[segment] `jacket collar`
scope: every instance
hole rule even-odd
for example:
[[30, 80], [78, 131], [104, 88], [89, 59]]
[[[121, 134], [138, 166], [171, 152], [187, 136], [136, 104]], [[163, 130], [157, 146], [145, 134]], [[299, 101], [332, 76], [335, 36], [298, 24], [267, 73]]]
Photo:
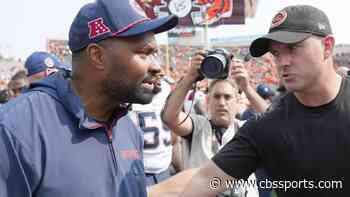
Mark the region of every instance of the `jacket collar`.
[[[109, 125], [104, 122], [98, 121], [91, 117], [89, 117], [83, 106], [79, 96], [75, 94], [69, 81], [71, 75], [71, 71], [61, 71], [57, 73], [50, 76], [41, 83], [32, 87], [31, 91], [42, 91], [47, 93], [63, 104], [64, 108], [72, 115], [78, 120], [79, 128], [84, 129], [92, 130], [103, 127], [108, 127]], [[128, 104], [118, 109], [114, 115], [114, 120], [111, 122], [116, 122], [119, 118], [127, 114], [128, 110]], [[45, 86], [39, 84], [51, 84], [49, 86], [55, 89], [55, 91], [49, 90]]]

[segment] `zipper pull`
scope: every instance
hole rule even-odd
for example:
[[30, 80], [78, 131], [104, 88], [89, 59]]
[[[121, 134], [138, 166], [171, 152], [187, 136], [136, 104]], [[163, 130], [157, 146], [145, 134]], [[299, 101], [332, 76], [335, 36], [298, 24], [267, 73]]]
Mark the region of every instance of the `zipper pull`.
[[113, 138], [112, 127], [105, 126], [107, 138], [108, 138], [108, 142], [111, 143], [112, 143]]

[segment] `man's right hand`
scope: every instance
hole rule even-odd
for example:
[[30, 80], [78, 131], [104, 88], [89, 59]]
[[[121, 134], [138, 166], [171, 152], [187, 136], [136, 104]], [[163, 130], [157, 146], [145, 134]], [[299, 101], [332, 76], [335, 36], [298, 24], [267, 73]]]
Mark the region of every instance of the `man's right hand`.
[[170, 129], [175, 133], [180, 136], [187, 136], [192, 132], [193, 128], [192, 121], [182, 110], [184, 101], [185, 101], [187, 93], [193, 88], [193, 84], [197, 82], [197, 81], [200, 76], [199, 70], [202, 62], [206, 53], [204, 50], [198, 50], [192, 58], [187, 73], [182, 80], [177, 83], [175, 88], [169, 96], [161, 114], [162, 120], [168, 127]]
[[190, 66], [186, 75], [185, 78], [189, 79], [194, 82], [198, 81], [197, 80], [200, 76], [199, 69], [200, 71], [200, 66], [203, 60], [206, 53], [205, 50], [198, 50], [191, 59], [190, 62]]

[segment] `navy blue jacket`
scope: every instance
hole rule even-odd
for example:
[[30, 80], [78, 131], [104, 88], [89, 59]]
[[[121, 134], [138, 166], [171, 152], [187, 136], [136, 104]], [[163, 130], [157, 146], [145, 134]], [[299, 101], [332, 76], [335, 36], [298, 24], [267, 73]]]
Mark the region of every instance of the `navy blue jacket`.
[[2, 106], [0, 110], [0, 197], [7, 197], [132, 197], [146, 197], [146, 191], [144, 171], [142, 160], [142, 152], [143, 142], [141, 134], [134, 126], [131, 120], [126, 115], [125, 111], [117, 112], [114, 123], [108, 125], [94, 120], [88, 117], [78, 96], [74, 94], [68, 81], [69, 73], [61, 71], [44, 80], [32, 85], [31, 89], [25, 94]]

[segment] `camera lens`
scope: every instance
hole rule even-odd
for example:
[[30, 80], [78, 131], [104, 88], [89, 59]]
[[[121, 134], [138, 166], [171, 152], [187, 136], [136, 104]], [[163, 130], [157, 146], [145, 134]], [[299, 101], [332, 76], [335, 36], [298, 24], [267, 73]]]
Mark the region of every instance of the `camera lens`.
[[224, 67], [226, 63], [226, 60], [224, 56], [220, 54], [213, 54], [215, 55], [210, 55], [205, 58], [204, 59], [201, 65], [201, 70], [203, 74], [206, 78], [217, 78], [223, 71]]
[[206, 76], [204, 77], [210, 78], [214, 78], [220, 73], [222, 68], [222, 64], [220, 60], [214, 57], [206, 57], [202, 63], [201, 67], [202, 73]]

